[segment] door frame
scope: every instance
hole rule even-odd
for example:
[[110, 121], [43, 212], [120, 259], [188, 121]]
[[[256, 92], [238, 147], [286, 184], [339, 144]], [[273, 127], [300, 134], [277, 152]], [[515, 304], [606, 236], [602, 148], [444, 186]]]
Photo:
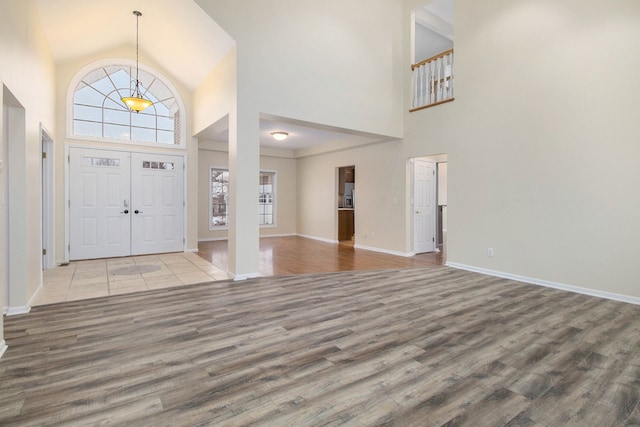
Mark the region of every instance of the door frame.
[[439, 204], [438, 193], [440, 189], [440, 183], [438, 180], [438, 165], [441, 163], [448, 163], [448, 153], [440, 154], [428, 154], [412, 157], [408, 159], [407, 167], [408, 185], [408, 192], [407, 192], [409, 203], [407, 203], [407, 214], [406, 218], [410, 225], [410, 230], [407, 230], [407, 238], [409, 243], [408, 247], [411, 248], [411, 255], [415, 255], [415, 220], [414, 209], [415, 159], [425, 159], [433, 161], [436, 166], [435, 189], [436, 191], [435, 196], [434, 213], [433, 211], [434, 219], [435, 253], [440, 252], [439, 245], [443, 243], [443, 250], [446, 254], [445, 241], [446, 239], [443, 235], [443, 242], [438, 241], [437, 234], [437, 230], [441, 225], [438, 221], [437, 213]]
[[149, 151], [141, 149], [125, 149], [126, 147], [119, 148], [115, 147], [104, 147], [87, 144], [65, 144], [65, 150], [64, 171], [65, 189], [64, 199], [65, 213], [64, 252], [64, 264], [69, 263], [70, 259], [70, 160], [70, 149], [74, 148], [133, 153], [148, 154], [157, 154], [177, 156], [183, 158], [183, 251], [187, 251], [187, 220], [188, 216], [187, 207], [187, 172], [188, 168], [187, 161], [187, 156], [185, 152], [176, 153], [174, 150], [170, 151]]
[[[410, 162], [411, 166], [411, 197], [410, 201], [411, 215], [411, 226], [412, 252], [413, 254], [438, 252], [438, 247], [435, 240], [437, 227], [437, 196], [436, 165], [436, 160], [432, 159], [427, 156], [419, 156], [421, 157], [412, 158]], [[430, 213], [432, 220], [432, 224], [433, 250], [429, 251], [422, 251], [418, 252], [416, 248], [417, 245], [415, 235], [416, 237], [416, 209], [415, 205], [416, 183], [416, 164], [417, 160], [431, 162], [433, 165], [433, 169], [434, 173], [433, 178], [433, 189], [432, 187], [433, 198], [432, 209]]]
[[40, 122], [40, 132], [41, 150], [43, 154], [41, 166], [41, 217], [42, 237], [41, 246], [43, 251], [42, 268], [47, 269], [55, 267], [55, 249], [54, 236], [55, 212], [54, 205], [55, 183], [54, 141], [47, 129]]

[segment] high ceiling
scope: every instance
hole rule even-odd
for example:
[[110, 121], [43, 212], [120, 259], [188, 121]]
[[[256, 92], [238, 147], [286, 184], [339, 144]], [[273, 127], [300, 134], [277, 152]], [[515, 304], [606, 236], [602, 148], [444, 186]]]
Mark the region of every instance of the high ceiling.
[[[34, 0], [55, 62], [64, 63], [93, 53], [130, 45], [133, 53], [136, 41], [136, 19], [132, 12], [136, 10], [142, 12], [139, 23], [140, 40], [139, 49], [142, 54], [152, 59], [188, 90], [194, 91], [236, 42], [206, 13], [192, 0], [111, 0], [105, 1], [83, 0]], [[302, 150], [321, 145], [360, 145], [380, 140], [380, 136], [361, 133], [275, 117], [269, 117], [261, 121], [261, 145], [292, 150]], [[221, 129], [218, 122], [199, 133], [198, 138], [223, 142], [228, 140], [228, 127]], [[285, 131], [291, 135], [287, 140], [280, 142], [273, 140], [269, 134], [274, 131]]]
[[140, 19], [140, 51], [157, 63], [192, 92], [212, 70], [233, 45], [235, 41], [192, 0], [117, 0], [99, 1], [77, 0], [34, 0], [55, 61], [59, 63], [85, 56], [92, 53], [123, 46], [131, 46], [134, 50], [136, 39], [136, 19], [132, 12], [137, 10], [143, 13]]

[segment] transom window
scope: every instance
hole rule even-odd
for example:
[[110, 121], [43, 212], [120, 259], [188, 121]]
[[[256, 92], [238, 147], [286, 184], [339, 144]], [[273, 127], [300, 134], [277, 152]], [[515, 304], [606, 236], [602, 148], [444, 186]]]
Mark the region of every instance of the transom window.
[[164, 82], [145, 70], [139, 70], [140, 89], [142, 96], [153, 102], [151, 106], [139, 113], [131, 112], [120, 99], [123, 97], [130, 96], [135, 82], [135, 68], [123, 65], [113, 65], [96, 69], [83, 77], [75, 90], [73, 100], [73, 135], [125, 141], [174, 145], [181, 145], [181, 115], [178, 103], [174, 95]]
[[[229, 173], [227, 169], [211, 167], [210, 172], [210, 229], [214, 229], [228, 226], [227, 206], [228, 208]], [[261, 171], [259, 176], [258, 211], [258, 221], [261, 226], [271, 226], [275, 225], [275, 194], [276, 172]]]

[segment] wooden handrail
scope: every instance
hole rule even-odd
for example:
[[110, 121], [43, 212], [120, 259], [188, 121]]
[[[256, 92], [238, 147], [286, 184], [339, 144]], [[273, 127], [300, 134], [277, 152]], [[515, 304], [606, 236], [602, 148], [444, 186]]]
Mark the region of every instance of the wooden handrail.
[[411, 66], [411, 70], [413, 71], [414, 69], [419, 67], [434, 60], [444, 57], [450, 54], [451, 53], [453, 53], [454, 49], [451, 49], [446, 51], [429, 58], [412, 65]]

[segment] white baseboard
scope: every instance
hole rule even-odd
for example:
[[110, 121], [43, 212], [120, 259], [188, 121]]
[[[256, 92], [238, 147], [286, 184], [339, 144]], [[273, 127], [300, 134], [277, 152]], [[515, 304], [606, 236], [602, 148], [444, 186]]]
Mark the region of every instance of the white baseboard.
[[238, 275], [231, 273], [229, 273], [232, 277], [233, 282], [234, 281], [243, 281], [248, 279], [260, 277], [260, 273], [236, 274]]
[[[289, 237], [296, 236], [296, 234], [294, 233], [288, 233], [286, 234], [272, 234], [260, 235], [259, 238], [280, 237]], [[200, 238], [199, 237], [198, 242], [203, 242], [220, 241], [224, 241], [228, 240], [228, 237], [220, 237], [218, 238]]]
[[445, 264], [450, 267], [508, 279], [541, 286], [592, 296], [611, 300], [640, 305], [640, 298], [626, 295], [580, 287], [556, 282], [522, 276], [473, 266], [451, 262]]
[[198, 252], [198, 248], [188, 248], [183, 252], [190, 253], [194, 253]]
[[269, 234], [261, 235], [260, 238], [281, 237], [293, 237], [297, 235], [294, 233], [286, 233], [284, 234]]
[[340, 243], [336, 240], [327, 239], [315, 236], [297, 234], [297, 236], [314, 240], [325, 242], [328, 243], [337, 244]]
[[226, 237], [220, 237], [218, 238], [200, 238], [199, 237], [198, 242], [202, 242], [219, 241], [225, 241], [229, 239]]
[[3, 354], [4, 354], [8, 347], [5, 340], [1, 340], [3, 341], [0, 341], [0, 358], [2, 358]]
[[408, 253], [396, 251], [389, 250], [380, 248], [356, 244], [353, 248], [366, 250], [392, 255], [404, 257], [410, 257], [414, 255], [415, 255], [415, 253], [409, 252]]
[[27, 314], [31, 311], [31, 306], [27, 305], [25, 306], [17, 306], [9, 307], [5, 308], [5, 315], [8, 316]]

